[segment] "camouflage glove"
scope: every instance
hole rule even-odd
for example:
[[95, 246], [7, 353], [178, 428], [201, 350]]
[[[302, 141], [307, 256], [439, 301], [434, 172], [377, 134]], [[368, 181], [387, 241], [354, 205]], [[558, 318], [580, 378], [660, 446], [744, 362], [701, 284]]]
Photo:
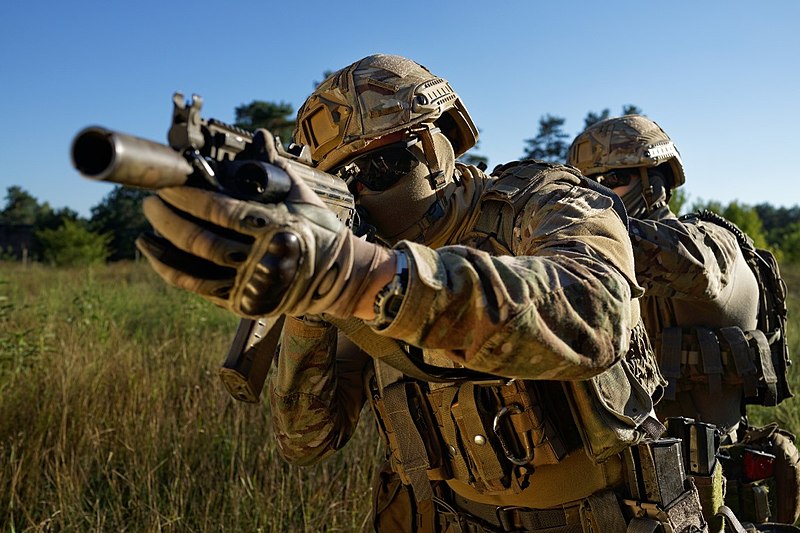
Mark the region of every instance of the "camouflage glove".
[[241, 316], [251, 318], [282, 314], [294, 316], [325, 313], [342, 318], [350, 317], [371, 272], [382, 255], [381, 247], [355, 237], [302, 181], [293, 177], [291, 190], [284, 203], [266, 204], [238, 200], [215, 192], [189, 187], [162, 189], [157, 196], [148, 197], [143, 204], [144, 214], [158, 234], [146, 233], [137, 238], [137, 245], [156, 272], [170, 284], [194, 292], [216, 304]]

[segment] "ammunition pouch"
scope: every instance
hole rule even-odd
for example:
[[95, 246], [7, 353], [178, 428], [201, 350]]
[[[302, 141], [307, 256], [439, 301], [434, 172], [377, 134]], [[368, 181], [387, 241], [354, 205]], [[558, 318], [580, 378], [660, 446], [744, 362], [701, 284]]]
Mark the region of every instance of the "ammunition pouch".
[[672, 438], [665, 438], [657, 440], [647, 441], [631, 447], [623, 454], [626, 464], [626, 475], [629, 498], [624, 500], [628, 514], [631, 518], [627, 531], [633, 533], [668, 532], [683, 532], [688, 533], [709, 531], [703, 515], [697, 490], [691, 478], [684, 473], [681, 451], [681, 440]]
[[800, 518], [800, 455], [794, 443], [794, 435], [778, 428], [776, 423], [760, 428], [747, 428], [741, 441], [735, 444], [721, 446], [720, 451], [720, 459], [727, 482], [726, 503], [742, 520], [758, 524], [769, 522], [792, 524]]
[[665, 400], [675, 400], [677, 392], [699, 386], [707, 386], [711, 393], [720, 393], [723, 384], [743, 387], [745, 403], [774, 406], [782, 399], [780, 391], [788, 389], [785, 365], [775, 365], [773, 354], [776, 343], [781, 343], [784, 337], [780, 335], [768, 337], [760, 329], [744, 331], [735, 326], [714, 329], [695, 327], [688, 328], [672, 327], [663, 329], [656, 343], [656, 352], [662, 372], [668, 383], [664, 396]]
[[697, 489], [704, 517], [708, 524], [710, 533], [720, 533], [725, 530], [722, 516], [718, 515], [719, 508], [724, 505], [725, 483], [722, 467], [718, 462], [716, 457], [720, 441], [720, 435], [716, 426], [696, 421], [692, 419], [683, 417], [675, 417], [666, 419], [667, 429], [667, 436], [681, 440], [681, 452], [684, 470], [691, 478]]

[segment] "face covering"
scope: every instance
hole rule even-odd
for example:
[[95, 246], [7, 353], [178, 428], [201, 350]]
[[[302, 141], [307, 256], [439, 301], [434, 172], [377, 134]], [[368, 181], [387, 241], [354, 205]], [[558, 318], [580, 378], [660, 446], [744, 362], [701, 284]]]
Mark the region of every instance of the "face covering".
[[634, 184], [632, 188], [621, 196], [629, 216], [636, 218], [643, 219], [647, 218], [653, 213], [658, 211], [667, 204], [665, 182], [663, 177], [658, 173], [652, 172], [648, 174], [648, 179], [652, 196], [652, 204], [648, 205], [641, 178], [634, 180]]
[[[426, 159], [420, 143], [416, 143], [408, 149], [422, 162], [385, 191], [374, 191], [364, 187], [358, 194], [358, 204], [365, 210], [369, 222], [376, 227], [378, 236], [390, 244], [402, 239], [424, 240], [425, 229], [419, 224], [430, 226], [445, 216], [447, 206], [440, 203], [439, 210], [435, 205], [439, 199], [432, 186], [429, 169], [425, 163]], [[452, 196], [458, 186], [455, 182], [455, 157], [451, 144], [443, 134], [437, 132], [433, 137], [436, 157], [446, 179], [446, 184], [440, 194], [443, 201]]]

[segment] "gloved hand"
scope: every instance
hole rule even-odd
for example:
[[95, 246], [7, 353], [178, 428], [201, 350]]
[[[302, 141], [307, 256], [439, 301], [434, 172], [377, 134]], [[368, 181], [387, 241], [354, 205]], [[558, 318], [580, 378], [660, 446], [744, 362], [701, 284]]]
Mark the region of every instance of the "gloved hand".
[[178, 187], [159, 190], [158, 196], [147, 197], [143, 205], [145, 215], [158, 234], [146, 233], [138, 238], [136, 244], [158, 274], [170, 284], [196, 293], [222, 307], [247, 318], [284, 314], [295, 316], [326, 313], [343, 318], [350, 317], [377, 263], [389, 257], [387, 249], [357, 238], [347, 229], [302, 180], [290, 174], [292, 186], [284, 203], [264, 204], [239, 200], [222, 194], [191, 187]]

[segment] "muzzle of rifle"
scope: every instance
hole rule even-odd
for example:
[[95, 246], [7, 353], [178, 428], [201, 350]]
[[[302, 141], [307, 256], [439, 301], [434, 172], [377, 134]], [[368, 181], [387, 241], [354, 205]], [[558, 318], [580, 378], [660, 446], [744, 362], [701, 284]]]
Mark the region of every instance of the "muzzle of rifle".
[[117, 183], [124, 185], [148, 189], [156, 189], [181, 185], [185, 184], [193, 169], [183, 156], [168, 146], [144, 139], [96, 126], [92, 126], [84, 129], [77, 134], [72, 143], [71, 152], [73, 166], [86, 178]]

